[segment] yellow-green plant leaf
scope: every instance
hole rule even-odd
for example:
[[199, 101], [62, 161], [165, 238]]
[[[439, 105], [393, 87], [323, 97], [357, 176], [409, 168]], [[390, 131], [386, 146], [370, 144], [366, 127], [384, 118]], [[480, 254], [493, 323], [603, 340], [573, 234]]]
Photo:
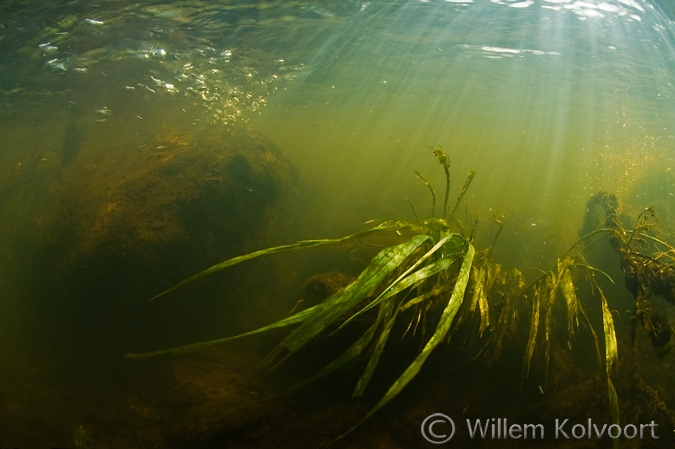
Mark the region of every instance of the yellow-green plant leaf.
[[351, 432], [399, 394], [416, 375], [430, 354], [445, 338], [462, 303], [471, 272], [471, 267], [475, 253], [473, 246], [467, 242], [467, 249], [450, 298], [445, 308], [442, 313], [434, 334], [430, 338], [425, 345], [421, 352], [389, 389], [384, 396], [368, 413], [360, 422], [347, 432], [339, 437], [339, 439]]
[[555, 296], [555, 290], [550, 292], [551, 299], [547, 306], [545, 313], [544, 324], [545, 335], [544, 344], [544, 354], [545, 372], [547, 375], [548, 371], [550, 353], [550, 342], [551, 328], [552, 324], [551, 319], [553, 307], [553, 299]]
[[560, 283], [560, 288], [566, 301], [567, 309], [567, 320], [568, 334], [571, 338], [579, 324], [578, 320], [579, 308], [578, 298], [577, 298], [575, 289], [569, 269], [565, 269], [561, 276]]
[[[608, 395], [610, 406], [610, 410], [613, 424], [620, 425], [620, 418], [618, 400], [617, 393], [612, 381], [609, 375], [607, 379], [608, 385]], [[614, 439], [613, 444], [613, 449], [618, 449], [619, 445], [619, 439]]]
[[291, 244], [268, 248], [244, 255], [235, 257], [219, 263], [208, 268], [176, 284], [150, 299], [151, 301], [197, 281], [218, 271], [243, 262], [263, 256], [277, 253], [303, 249], [320, 246], [340, 244], [352, 239], [364, 237], [375, 232], [384, 231], [400, 230], [406, 228], [415, 227], [412, 224], [399, 221], [387, 221], [371, 229], [340, 238], [334, 239], [304, 240]]
[[[421, 257], [415, 261], [412, 265], [395, 280], [380, 294], [378, 298], [368, 306], [372, 308], [373, 303], [377, 303], [379, 298], [385, 298], [391, 296], [389, 292], [395, 289], [400, 282], [405, 279], [419, 266], [436, 252], [443, 247], [446, 242], [452, 238], [452, 234], [443, 238]], [[406, 284], [406, 285], [398, 289], [397, 292], [401, 291], [416, 282], [414, 278]]]
[[[598, 290], [600, 294], [602, 303], [603, 326], [605, 341], [605, 346], [606, 370], [608, 386], [608, 396], [613, 423], [619, 425], [619, 410], [617, 394], [611, 378], [612, 371], [614, 367], [618, 366], [618, 350], [614, 324], [612, 315], [606, 298], [602, 290], [598, 285]], [[618, 449], [618, 439], [614, 439], [614, 449]]]
[[[442, 271], [447, 270], [454, 262], [458, 255], [454, 254], [437, 260], [429, 264], [423, 268], [409, 274], [400, 280], [395, 281], [395, 286], [384, 290], [379, 296], [362, 309], [353, 315], [340, 326], [341, 328], [360, 315], [366, 312], [376, 306], [381, 302], [393, 296], [410, 287], [414, 286], [435, 275]], [[409, 273], [409, 269], [404, 274]], [[393, 282], [390, 287], [394, 284]]]
[[467, 178], [463, 187], [459, 194], [457, 199], [456, 204], [450, 216], [450, 220], [453, 217], [466, 192], [468, 189], [475, 175], [475, 171], [471, 170], [468, 174]]
[[144, 353], [125, 353], [123, 357], [135, 359], [148, 358], [157, 356], [170, 354], [174, 355], [191, 352], [196, 350], [248, 336], [295, 324], [300, 323], [313, 313], [316, 306], [313, 306], [284, 319], [278, 321], [270, 325], [262, 327], [258, 329], [241, 334], [225, 338], [190, 344], [168, 349], [160, 350]]
[[291, 392], [299, 389], [310, 383], [315, 381], [345, 366], [350, 363], [362, 353], [371, 341], [376, 331], [383, 321], [388, 322], [391, 317], [393, 309], [393, 301], [389, 300], [382, 303], [378, 312], [378, 316], [374, 322], [364, 334], [339, 357], [327, 365], [318, 373], [310, 378], [296, 384], [289, 389]]
[[613, 318], [603, 291], [598, 287], [602, 302], [603, 328], [604, 332], [605, 348], [606, 370], [608, 378], [611, 375], [613, 367], [618, 366], [618, 349]]
[[466, 321], [472, 319], [478, 307], [480, 293], [484, 289], [484, 285], [486, 278], [486, 270], [481, 266], [474, 265], [472, 268], [472, 272], [471, 279], [473, 279], [473, 283], [471, 290], [470, 301], [467, 297], [467, 302], [459, 314], [456, 318], [456, 325], [459, 326]]
[[384, 249], [373, 259], [368, 267], [351, 283], [335, 293], [315, 308], [314, 313], [310, 316], [296, 329], [281, 342], [280, 347], [284, 347], [291, 352], [295, 352], [344, 314], [348, 310], [358, 305], [368, 296], [398, 267], [423, 243], [431, 237], [424, 235], [417, 235], [405, 243]]
[[489, 325], [489, 307], [487, 295], [489, 282], [489, 278], [488, 274], [489, 267], [486, 269], [481, 267], [475, 279], [474, 296], [472, 303], [472, 310], [474, 310], [478, 307], [481, 319], [479, 330], [481, 337]]
[[453, 285], [446, 284], [441, 285], [441, 286], [416, 297], [411, 299], [403, 304], [399, 309], [399, 312], [402, 312], [413, 306], [422, 302], [431, 297], [437, 296], [450, 290]]
[[479, 298], [479, 308], [481, 317], [481, 321], [479, 330], [481, 338], [486, 329], [489, 327], [489, 305], [487, 296], [487, 292], [484, 285], [481, 294]]
[[[372, 376], [384, 350], [385, 345], [396, 319], [398, 313], [397, 309], [389, 318], [380, 334], [378, 341], [366, 367], [361, 377], [360, 377], [352, 397], [361, 397], [363, 394]], [[383, 307], [386, 304], [393, 304], [393, 299], [389, 299], [383, 303]]]
[[432, 208], [431, 217], [433, 218], [435, 214], [436, 198], [435, 192], [433, 188], [430, 184], [421, 174], [421, 173], [416, 170], [414, 170], [414, 171], [420, 180], [427, 186], [430, 191], [432, 198]]
[[474, 283], [472, 299], [470, 305], [470, 310], [475, 311], [478, 306], [479, 302], [479, 298], [484, 289], [486, 278], [486, 270], [482, 267], [474, 267]]
[[525, 358], [526, 376], [529, 376], [531, 361], [535, 348], [539, 325], [540, 303], [540, 299], [541, 289], [539, 285], [537, 285], [534, 290], [532, 302], [531, 323], [530, 331], [526, 348]]

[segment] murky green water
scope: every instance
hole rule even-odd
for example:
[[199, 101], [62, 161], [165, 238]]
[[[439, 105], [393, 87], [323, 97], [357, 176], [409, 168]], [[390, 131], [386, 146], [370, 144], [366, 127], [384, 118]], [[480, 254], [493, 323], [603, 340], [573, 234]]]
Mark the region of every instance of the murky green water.
[[[373, 254], [349, 250], [288, 257], [245, 267], [204, 287], [158, 304], [146, 300], [176, 282], [227, 257], [303, 238], [337, 237], [362, 229], [369, 220], [399, 219], [413, 221], [430, 217], [432, 200], [416, 169], [436, 188], [438, 212], [445, 178], [430, 148], [442, 146], [451, 159], [451, 208], [469, 170], [477, 173], [457, 212], [468, 224], [478, 219], [475, 241], [479, 250], [490, 245], [497, 229], [493, 213], [504, 214], [506, 223], [493, 257], [506, 267], [549, 270], [576, 240], [591, 195], [603, 189], [617, 195], [628, 215], [654, 205], [663, 237], [672, 232], [675, 219], [675, 13], [671, 4], [653, 0], [495, 0], [345, 1], [214, 2], [75, 2], [7, 1], [0, 3], [0, 207], [2, 214], [0, 258], [0, 346], [3, 350], [0, 417], [0, 447], [222, 447], [264, 447], [269, 443], [313, 447], [348, 429], [369, 407], [342, 401], [351, 393], [333, 398], [344, 418], [337, 420], [317, 404], [250, 403], [243, 408], [241, 422], [215, 436], [199, 432], [185, 422], [221, 414], [252, 394], [257, 401], [256, 387], [227, 390], [217, 408], [167, 421], [166, 416], [222, 382], [245, 386], [244, 375], [277, 337], [194, 362], [162, 361], [131, 366], [120, 358], [123, 351], [144, 351], [243, 332], [285, 316], [303, 297], [309, 276], [337, 269], [355, 276]], [[343, 447], [413, 447], [424, 412], [444, 411], [416, 386], [397, 408], [375, 422], [375, 436], [357, 436]], [[628, 367], [647, 361], [660, 367], [622, 381], [648, 384], [662, 416], [672, 416], [674, 395], [662, 391], [673, 355], [657, 358], [647, 344], [639, 351], [627, 346]], [[619, 278], [609, 305], [616, 313], [618, 338], [629, 339], [631, 298]], [[256, 156], [221, 177], [231, 143], [243, 133], [257, 136], [246, 141]], [[131, 209], [162, 214], [163, 207], [190, 218], [180, 230]], [[259, 412], [277, 407], [298, 407], [296, 426], [282, 428], [280, 414]], [[299, 423], [313, 416], [330, 430], [313, 433]], [[511, 374], [506, 382], [522, 383], [519, 357]], [[230, 363], [223, 378], [212, 377], [213, 367]], [[226, 236], [218, 236], [219, 223], [229, 223]], [[616, 261], [603, 268], [621, 276]], [[495, 414], [510, 409], [495, 399]], [[594, 374], [573, 379], [580, 386]], [[421, 409], [412, 397], [425, 397]], [[472, 375], [457, 375], [469, 385]], [[588, 309], [599, 320], [599, 307]]]

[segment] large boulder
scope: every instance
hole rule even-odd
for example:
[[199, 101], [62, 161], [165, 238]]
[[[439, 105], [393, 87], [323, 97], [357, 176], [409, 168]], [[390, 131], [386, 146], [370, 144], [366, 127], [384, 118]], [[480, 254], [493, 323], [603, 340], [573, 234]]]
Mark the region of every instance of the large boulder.
[[[147, 324], [144, 320], [163, 315], [160, 309], [148, 311], [148, 299], [178, 281], [224, 259], [265, 247], [273, 243], [281, 206], [294, 179], [293, 169], [274, 144], [247, 128], [232, 132], [212, 132], [200, 135], [163, 130], [156, 136], [137, 137], [122, 145], [113, 142], [107, 147], [82, 147], [77, 154], [46, 170], [25, 175], [21, 173], [0, 192], [3, 214], [3, 245], [17, 269], [15, 279], [24, 291], [25, 305], [35, 316], [48, 316], [47, 321], [100, 328], [113, 323], [134, 333]], [[169, 314], [186, 314], [178, 302], [171, 305]], [[231, 276], [224, 283], [234, 290], [241, 276]], [[191, 307], [200, 307], [193, 301]]]

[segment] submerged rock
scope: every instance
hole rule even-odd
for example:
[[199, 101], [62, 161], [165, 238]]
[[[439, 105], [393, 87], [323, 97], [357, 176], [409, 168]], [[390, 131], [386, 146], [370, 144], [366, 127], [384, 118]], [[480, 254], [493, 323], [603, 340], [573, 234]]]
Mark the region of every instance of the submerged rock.
[[209, 360], [204, 359], [187, 363], [172, 363], [175, 382], [169, 395], [174, 411], [171, 424], [167, 432], [176, 441], [187, 444], [201, 443], [227, 437], [233, 434], [253, 433], [270, 413], [270, 402], [262, 398], [260, 394], [250, 389], [246, 381], [233, 371], [220, 364], [216, 364]]
[[325, 273], [321, 273], [311, 276], [301, 287], [301, 291], [304, 301], [311, 305], [318, 304], [339, 290], [347, 286], [355, 278], [338, 270], [334, 270]]
[[[35, 314], [49, 313], [57, 322], [67, 315], [77, 325], [99, 326], [101, 317], [126, 328], [143, 327], [143, 310], [135, 306], [192, 274], [225, 259], [270, 245], [277, 229], [280, 208], [294, 179], [293, 168], [273, 143], [250, 130], [197, 135], [169, 129], [154, 137], [140, 136], [103, 146], [83, 146], [68, 164], [55, 166], [52, 171], [19, 175], [0, 192], [0, 199], [4, 225], [2, 245], [13, 258], [17, 280], [27, 299], [27, 307]], [[230, 276], [230, 287], [234, 288], [239, 280]], [[185, 314], [185, 310], [175, 306], [174, 313]]]

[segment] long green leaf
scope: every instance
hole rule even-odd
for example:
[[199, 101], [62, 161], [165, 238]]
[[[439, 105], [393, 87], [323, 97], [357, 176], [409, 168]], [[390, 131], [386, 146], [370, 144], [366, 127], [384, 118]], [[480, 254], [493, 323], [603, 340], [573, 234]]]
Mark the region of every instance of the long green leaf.
[[599, 269], [595, 267], [591, 266], [586, 263], [576, 263], [572, 266], [578, 267], [582, 267], [591, 272], [593, 272], [601, 274], [605, 277], [613, 284], [615, 284], [615, 283], [611, 276], [602, 270]]
[[340, 238], [334, 239], [304, 240], [295, 243], [268, 248], [244, 255], [235, 257], [224, 261], [210, 267], [178, 283], [150, 299], [151, 301], [197, 281], [216, 272], [237, 264], [259, 257], [272, 254], [303, 249], [320, 246], [340, 244], [352, 239], [361, 238], [365, 236], [376, 232], [398, 230], [415, 226], [409, 223], [398, 221], [387, 221], [371, 229]]
[[432, 208], [431, 217], [433, 218], [435, 214], [435, 210], [436, 198], [435, 192], [433, 188], [425, 178], [416, 170], [414, 170], [414, 171], [417, 175], [419, 179], [421, 179], [423, 183], [427, 186], [430, 191], [432, 198]]
[[532, 305], [531, 322], [531, 326], [525, 355], [526, 377], [529, 376], [531, 361], [535, 348], [539, 325], [540, 305], [540, 299], [541, 289], [539, 285], [534, 290]]
[[314, 313], [308, 318], [280, 344], [291, 352], [295, 352], [302, 347], [339, 318], [348, 310], [362, 302], [368, 296], [423, 243], [431, 237], [424, 235], [418, 235], [403, 244], [383, 249], [371, 262], [356, 280], [334, 294], [316, 307]]
[[[403, 273], [395, 280], [380, 294], [378, 299], [382, 297], [386, 297], [390, 290], [394, 289], [397, 285], [400, 282], [404, 279], [420, 265], [427, 259], [440, 249], [441, 249], [446, 242], [449, 241], [452, 236], [450, 235], [443, 238], [421, 257]], [[404, 288], [402, 288], [397, 291], [400, 291]]]
[[475, 175], [475, 171], [471, 170], [468, 174], [467, 178], [463, 187], [459, 194], [457, 199], [456, 204], [450, 216], [450, 220], [453, 218], [456, 211], [463, 198], [471, 183]]
[[488, 265], [488, 268], [485, 273], [485, 281], [482, 285], [480, 290], [479, 301], [479, 308], [481, 317], [481, 321], [479, 331], [481, 337], [489, 325], [489, 314], [488, 291], [490, 287], [489, 282], [489, 271], [490, 269]]
[[471, 320], [476, 310], [478, 303], [478, 297], [483, 286], [485, 270], [481, 267], [474, 265], [472, 268], [472, 273], [471, 277], [473, 280], [472, 292], [467, 305], [462, 309], [462, 313], [459, 314], [456, 319], [457, 326], [459, 326], [466, 320]]
[[[620, 419], [618, 399], [616, 390], [610, 377], [608, 376], [607, 380], [608, 382], [608, 395], [610, 406], [610, 411], [612, 419], [613, 424], [620, 425]], [[613, 444], [613, 449], [618, 449], [619, 445], [619, 439], [614, 439]]]
[[501, 270], [501, 265], [488, 263], [485, 270], [485, 281], [482, 287], [480, 296], [479, 297], [479, 307], [481, 318], [480, 328], [479, 330], [481, 338], [484, 332], [490, 325], [489, 312], [490, 312], [488, 299], [488, 295], [495, 281], [498, 277]]
[[412, 286], [416, 285], [425, 280], [447, 269], [453, 264], [458, 255], [454, 254], [438, 260], [410, 274], [410, 269], [406, 271], [407, 276], [402, 279], [395, 281], [390, 286], [375, 299], [344, 322], [340, 327], [341, 328], [360, 315], [376, 306], [381, 302], [391, 297]]
[[399, 394], [416, 375], [430, 354], [445, 338], [462, 303], [471, 272], [471, 267], [475, 253], [473, 246], [467, 242], [467, 250], [461, 267], [451, 296], [441, 316], [438, 324], [434, 333], [430, 338], [421, 352], [398, 379], [394, 383], [383, 397], [368, 413], [360, 422], [338, 438], [339, 439], [351, 432]]
[[550, 341], [552, 322], [551, 317], [552, 315], [553, 305], [556, 293], [555, 291], [550, 291], [550, 300], [546, 307], [544, 319], [544, 351], [545, 373], [545, 377], [547, 377], [550, 357]]
[[560, 288], [565, 299], [567, 307], [568, 335], [570, 337], [574, 334], [575, 330], [579, 325], [578, 317], [579, 311], [579, 304], [575, 289], [569, 269], [565, 269], [561, 276], [560, 283]]
[[413, 306], [422, 302], [431, 297], [437, 296], [450, 290], [452, 286], [445, 284], [439, 287], [425, 293], [409, 300], [399, 307], [399, 312], [402, 312]]
[[618, 350], [615, 329], [612, 315], [608, 305], [608, 303], [603, 291], [598, 286], [598, 290], [601, 296], [602, 303], [603, 325], [605, 344], [606, 371], [608, 377], [611, 376], [612, 370], [614, 366], [618, 366]]
[[[616, 391], [611, 378], [613, 367], [618, 366], [618, 350], [615, 329], [612, 315], [606, 298], [603, 291], [598, 286], [598, 290], [600, 294], [602, 303], [603, 325], [605, 345], [606, 370], [608, 386], [608, 396], [613, 423], [619, 425], [619, 414], [618, 399]], [[618, 449], [618, 439], [614, 439], [614, 449]]]
[[[384, 328], [380, 334], [378, 341], [364, 372], [357, 383], [356, 389], [353, 394], [353, 397], [361, 397], [363, 394], [373, 374], [383, 352], [387, 340], [395, 321], [399, 310], [396, 310], [388, 319]], [[393, 305], [394, 299], [390, 299], [382, 303], [382, 307], [389, 304]]]
[[475, 311], [478, 305], [479, 301], [479, 297], [484, 288], [484, 284], [486, 280], [486, 270], [482, 267], [474, 267], [474, 282], [473, 293], [469, 309], [472, 311]]
[[388, 321], [391, 316], [393, 309], [393, 301], [387, 301], [381, 304], [376, 320], [362, 336], [339, 357], [327, 365], [319, 372], [315, 375], [296, 384], [288, 390], [291, 392], [295, 391], [347, 365], [359, 356], [369, 344], [378, 328], [383, 321]]
[[225, 338], [190, 344], [168, 349], [160, 350], [144, 353], [125, 353], [123, 357], [136, 359], [147, 358], [163, 355], [172, 354], [172, 355], [190, 352], [206, 347], [211, 346], [244, 337], [291, 325], [296, 324], [303, 321], [312, 314], [316, 306], [313, 306], [272, 324], [249, 332]]

